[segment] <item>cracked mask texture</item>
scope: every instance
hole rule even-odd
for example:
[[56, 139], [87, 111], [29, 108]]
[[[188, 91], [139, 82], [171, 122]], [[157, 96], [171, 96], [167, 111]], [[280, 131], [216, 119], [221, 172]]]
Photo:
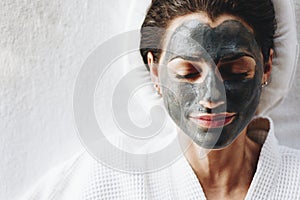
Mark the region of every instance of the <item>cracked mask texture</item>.
[[[195, 142], [202, 147], [209, 149], [216, 149], [225, 147], [233, 142], [250, 121], [254, 115], [259, 102], [261, 91], [261, 83], [263, 72], [263, 61], [260, 48], [256, 42], [254, 34], [240, 22], [236, 20], [228, 20], [213, 28], [197, 20], [189, 20], [178, 26], [170, 36], [166, 44], [167, 49], [160, 62], [159, 77], [162, 88], [164, 103], [171, 117], [180, 129], [186, 134]], [[194, 122], [190, 118], [191, 114], [206, 114], [230, 113], [235, 113], [235, 116], [231, 122], [225, 126], [212, 128], [203, 127]], [[217, 107], [211, 108], [199, 103], [200, 101], [204, 102], [206, 101], [220, 103]], [[183, 75], [181, 71], [194, 71]], [[253, 62], [244, 62], [243, 57]], [[236, 68], [244, 73], [235, 73]], [[183, 68], [179, 65], [188, 65], [188, 67]], [[171, 65], [175, 65], [175, 71], [171, 66]], [[175, 62], [179, 60], [177, 67]], [[248, 76], [251, 72], [254, 76]]]

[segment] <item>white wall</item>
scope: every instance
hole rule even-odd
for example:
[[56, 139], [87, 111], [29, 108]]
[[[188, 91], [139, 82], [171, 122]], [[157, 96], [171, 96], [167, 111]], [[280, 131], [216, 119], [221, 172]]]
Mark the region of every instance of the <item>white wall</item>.
[[[82, 148], [74, 130], [72, 107], [72, 94], [76, 76], [82, 64], [91, 51], [102, 42], [116, 34], [138, 26], [145, 11], [145, 6], [149, 1], [142, 2], [137, 0], [116, 0], [112, 1], [96, 0], [57, 0], [49, 1], [45, 0], [37, 1], [18, 0], [8, 1], [2, 0], [0, 4], [0, 132], [0, 155], [2, 159], [0, 163], [0, 199], [13, 199], [18, 195], [22, 193], [44, 173], [58, 163], [64, 160]], [[300, 96], [300, 72], [299, 69], [289, 98], [274, 115], [278, 122], [277, 128], [283, 132], [278, 135], [282, 143], [300, 148], [300, 144], [294, 138], [300, 138], [300, 127], [298, 123], [300, 116], [299, 100]]]
[[[125, 31], [126, 22], [128, 14], [134, 5], [134, 1], [124, 0], [105, 1], [101, 0], [56, 0], [52, 1], [44, 0], [38, 1], [16, 0], [10, 1], [2, 0], [0, 4], [0, 95], [0, 155], [1, 159], [0, 166], [0, 199], [10, 200], [24, 191], [49, 169], [53, 166], [67, 158], [75, 152], [79, 151], [81, 147], [74, 128], [72, 105], [72, 94], [75, 80], [81, 66], [91, 51], [102, 42], [116, 34]], [[138, 15], [143, 16], [145, 8], [134, 12]], [[136, 17], [132, 20], [139, 21]]]

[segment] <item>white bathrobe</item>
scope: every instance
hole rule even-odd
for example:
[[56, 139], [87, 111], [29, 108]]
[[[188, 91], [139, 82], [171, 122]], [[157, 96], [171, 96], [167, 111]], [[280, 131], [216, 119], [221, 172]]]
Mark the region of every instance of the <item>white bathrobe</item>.
[[[194, 200], [207, 199], [195, 174], [184, 156], [183, 156], [175, 163], [159, 171], [147, 174], [130, 174], [116, 171], [107, 167], [93, 159], [88, 153], [84, 152], [69, 161], [63, 165], [52, 171], [40, 181], [34, 189], [28, 193], [24, 199], [29, 200], [99, 200], [125, 199], [132, 200], [153, 199], [157, 200], [174, 199]], [[258, 132], [266, 141], [259, 141], [263, 143], [256, 171], [245, 199], [252, 199], [262, 200], [267, 199], [274, 200], [278, 199], [283, 200], [295, 200], [300, 199], [300, 151], [279, 145], [274, 133], [273, 121], [269, 118], [270, 124], [269, 132], [262, 130]], [[260, 134], [265, 133], [265, 136]]]

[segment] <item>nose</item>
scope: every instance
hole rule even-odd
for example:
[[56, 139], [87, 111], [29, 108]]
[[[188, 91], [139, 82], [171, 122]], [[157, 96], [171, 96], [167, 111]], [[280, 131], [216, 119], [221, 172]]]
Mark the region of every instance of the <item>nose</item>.
[[224, 104], [225, 104], [226, 96], [225, 90], [222, 78], [219, 77], [221, 77], [217, 69], [215, 70], [211, 69], [207, 74], [207, 75], [204, 82], [204, 87], [207, 87], [202, 99], [201, 100], [200, 98], [198, 103], [205, 108], [214, 109]]

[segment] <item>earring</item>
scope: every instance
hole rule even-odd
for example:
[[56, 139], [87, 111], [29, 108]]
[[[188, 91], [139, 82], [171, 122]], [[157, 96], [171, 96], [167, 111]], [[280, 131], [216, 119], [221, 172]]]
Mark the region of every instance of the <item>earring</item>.
[[160, 89], [158, 86], [158, 84], [155, 84], [154, 87], [158, 95], [161, 96]]
[[261, 86], [261, 88], [263, 88], [267, 86], [269, 84], [268, 81], [265, 81]]

